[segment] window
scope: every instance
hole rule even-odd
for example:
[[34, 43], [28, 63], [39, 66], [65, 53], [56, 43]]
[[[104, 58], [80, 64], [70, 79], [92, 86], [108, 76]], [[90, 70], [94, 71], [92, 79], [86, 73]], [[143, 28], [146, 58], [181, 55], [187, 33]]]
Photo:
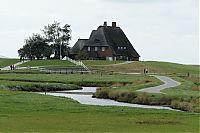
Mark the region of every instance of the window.
[[98, 51], [98, 47], [95, 47], [95, 51]]
[[90, 47], [88, 47], [88, 51], [91, 51]]
[[128, 47], [124, 47], [124, 50], [128, 49], [126, 48]]
[[121, 47], [118, 47], [118, 51], [120, 48]]
[[102, 47], [102, 51], [105, 51], [105, 47]]

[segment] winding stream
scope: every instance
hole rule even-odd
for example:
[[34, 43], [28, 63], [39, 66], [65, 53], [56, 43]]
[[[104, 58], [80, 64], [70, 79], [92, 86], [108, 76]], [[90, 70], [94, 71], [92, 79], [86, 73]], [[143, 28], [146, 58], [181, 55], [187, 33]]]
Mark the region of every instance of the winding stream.
[[[56, 96], [60, 96], [74, 99], [75, 100], [82, 104], [88, 105], [92, 105], [107, 106], [123, 106], [130, 107], [145, 108], [160, 109], [175, 110], [169, 107], [157, 106], [146, 105], [134, 104], [119, 102], [112, 100], [108, 99], [104, 99], [92, 98], [92, 93], [95, 93], [97, 88], [98, 87], [81, 87], [84, 89], [80, 90], [73, 90], [63, 91], [51, 92], [53, 93], [49, 92], [45, 93], [48, 95]], [[46, 92], [42, 92], [38, 94], [46, 94], [44, 93]]]

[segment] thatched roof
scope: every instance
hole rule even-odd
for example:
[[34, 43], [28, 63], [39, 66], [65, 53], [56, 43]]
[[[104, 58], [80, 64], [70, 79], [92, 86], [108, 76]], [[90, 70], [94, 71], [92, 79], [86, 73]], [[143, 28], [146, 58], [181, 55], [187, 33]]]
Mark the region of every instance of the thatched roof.
[[[112, 49], [113, 53], [113, 54], [118, 55], [126, 55], [134, 57], [140, 57], [140, 56], [137, 52], [133, 47], [129, 40], [128, 39], [125, 34], [120, 27], [110, 26], [105, 25], [103, 26], [99, 26], [97, 30], [93, 30], [91, 34], [89, 39], [79, 39], [72, 49], [71, 48], [71, 53], [74, 54], [80, 50], [85, 46], [98, 47], [108, 46]], [[126, 51], [125, 49], [119, 49], [119, 47], [126, 47]]]
[[77, 54], [81, 49], [82, 51], [82, 47], [83, 48], [85, 44], [88, 39], [78, 39], [78, 40], [72, 48], [71, 47], [70, 54]]

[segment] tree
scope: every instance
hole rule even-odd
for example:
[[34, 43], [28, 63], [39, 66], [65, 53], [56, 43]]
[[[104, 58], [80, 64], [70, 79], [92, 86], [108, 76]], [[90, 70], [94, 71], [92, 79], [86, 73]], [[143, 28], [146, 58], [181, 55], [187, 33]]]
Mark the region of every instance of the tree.
[[88, 55], [87, 52], [83, 51], [79, 51], [77, 55], [75, 57], [76, 60], [84, 60], [88, 59]]
[[19, 56], [24, 58], [25, 57], [25, 53], [24, 48], [20, 48], [18, 51]]
[[18, 52], [21, 57], [25, 57], [31, 59], [31, 60], [37, 58], [38, 60], [43, 58], [44, 57], [50, 58], [51, 53], [52, 55], [52, 50], [50, 46], [47, 44], [46, 39], [39, 34], [33, 34], [32, 36], [26, 39], [25, 40], [25, 46], [24, 44], [23, 48], [19, 49]]
[[55, 21], [53, 24], [49, 24], [46, 26], [44, 26], [44, 28], [43, 32], [45, 35], [47, 42], [51, 45], [53, 49], [55, 54], [55, 58], [58, 59], [62, 58], [59, 56], [61, 55], [63, 59], [63, 57], [67, 55], [68, 50], [69, 40], [71, 40], [71, 36], [70, 34], [71, 32], [70, 25], [66, 24], [61, 28], [60, 25], [60, 23]]

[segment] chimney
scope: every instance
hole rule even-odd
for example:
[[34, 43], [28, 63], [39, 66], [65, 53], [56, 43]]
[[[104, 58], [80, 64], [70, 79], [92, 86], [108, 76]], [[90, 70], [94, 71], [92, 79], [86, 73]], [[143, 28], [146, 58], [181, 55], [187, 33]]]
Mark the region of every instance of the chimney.
[[116, 22], [112, 22], [112, 27], [116, 28]]
[[107, 26], [107, 22], [105, 21], [103, 25], [103, 26]]

